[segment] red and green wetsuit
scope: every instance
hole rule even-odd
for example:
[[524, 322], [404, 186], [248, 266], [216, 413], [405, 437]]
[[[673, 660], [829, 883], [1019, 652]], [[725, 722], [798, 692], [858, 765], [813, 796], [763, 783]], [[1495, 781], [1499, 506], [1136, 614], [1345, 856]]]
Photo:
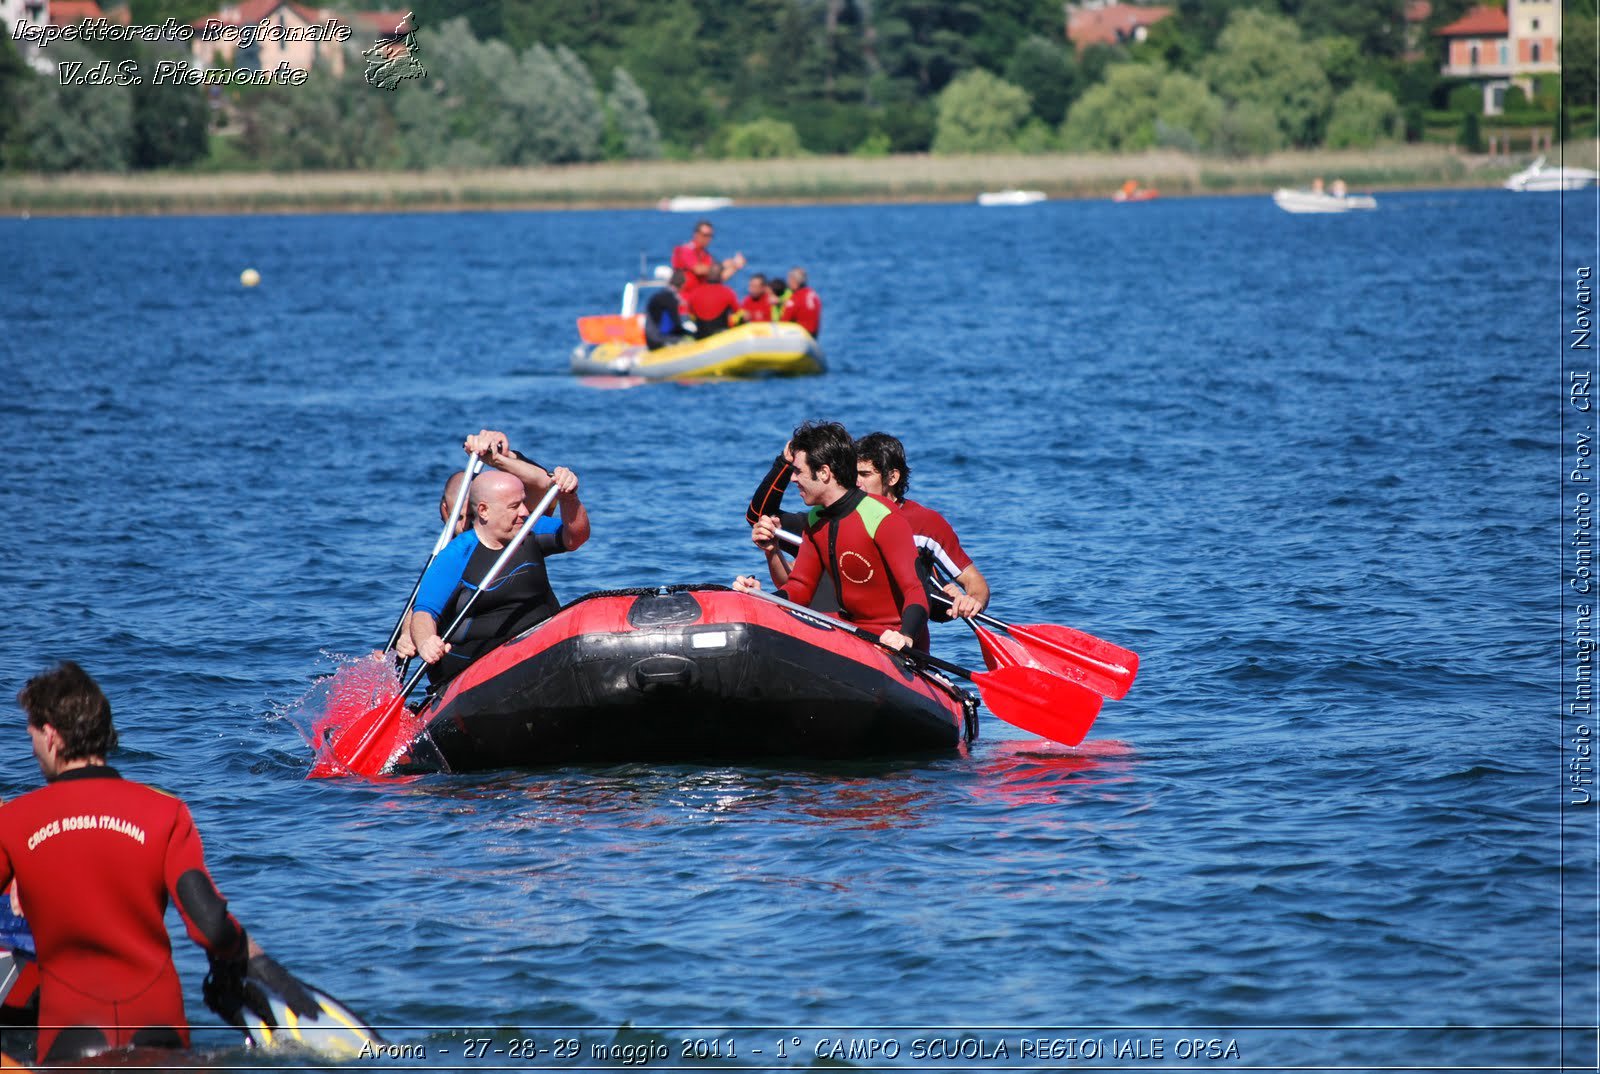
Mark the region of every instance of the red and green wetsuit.
[[0, 890], [16, 878], [19, 901], [32, 929], [41, 975], [37, 1056], [48, 1063], [130, 1046], [185, 1047], [189, 1041], [182, 991], [163, 917], [170, 896], [177, 904], [192, 938], [218, 959], [243, 963], [248, 939], [206, 872], [201, 841], [186, 805], [175, 797], [121, 777], [106, 765], [94, 765], [68, 770], [47, 785], [0, 806]]
[[910, 527], [890, 501], [852, 488], [827, 508], [812, 507], [789, 579], [777, 593], [801, 604], [809, 603], [823, 577], [831, 580], [838, 596], [841, 617], [877, 633], [894, 629], [925, 646], [929, 604], [916, 570], [916, 548]]

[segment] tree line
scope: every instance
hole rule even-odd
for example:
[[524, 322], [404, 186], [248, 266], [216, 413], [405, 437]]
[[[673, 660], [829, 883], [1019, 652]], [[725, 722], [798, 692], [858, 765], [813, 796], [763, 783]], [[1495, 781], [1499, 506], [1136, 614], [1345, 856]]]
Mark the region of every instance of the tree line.
[[[0, 164], [11, 169], [276, 168], [425, 168], [693, 157], [751, 158], [822, 154], [1126, 151], [1161, 145], [1201, 153], [1247, 157], [1287, 147], [1358, 147], [1423, 137], [1427, 126], [1481, 112], [1475, 85], [1441, 77], [1442, 43], [1430, 31], [1462, 15], [1475, 0], [1435, 0], [1430, 18], [1408, 38], [1404, 0], [1178, 0], [1142, 42], [1075, 49], [1064, 37], [1061, 7], [1052, 0], [583, 0], [558, 5], [537, 0], [417, 0], [419, 60], [428, 73], [386, 92], [366, 84], [358, 41], [353, 39], [343, 74], [317, 69], [303, 86], [73, 85], [28, 69], [7, 33], [0, 43]], [[1561, 98], [1591, 126], [1596, 96], [1596, 0], [1567, 0], [1560, 76], [1543, 78], [1531, 99], [1513, 92], [1507, 108], [1530, 115], [1555, 115]], [[181, 53], [175, 45], [54, 42], [48, 49], [52, 63], [131, 61], [144, 70]], [[135, 22], [193, 21], [215, 6], [195, 0], [129, 0]]]

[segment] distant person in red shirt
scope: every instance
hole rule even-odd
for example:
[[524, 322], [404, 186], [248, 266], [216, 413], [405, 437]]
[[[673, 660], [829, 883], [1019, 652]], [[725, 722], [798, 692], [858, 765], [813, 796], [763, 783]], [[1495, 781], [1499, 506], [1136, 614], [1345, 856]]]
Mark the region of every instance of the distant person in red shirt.
[[768, 323], [774, 320], [773, 298], [765, 275], [757, 273], [750, 278], [747, 296], [741, 301], [740, 305], [746, 323]]
[[687, 294], [686, 300], [689, 312], [696, 325], [696, 339], [704, 339], [728, 329], [737, 319], [740, 314], [740, 303], [734, 291], [723, 283], [720, 266], [712, 263], [704, 281]]
[[707, 279], [709, 271], [713, 265], [720, 265], [722, 278], [729, 279], [747, 263], [742, 253], [737, 253], [731, 258], [718, 262], [709, 251], [709, 246], [714, 234], [714, 226], [707, 220], [701, 220], [696, 225], [691, 240], [674, 248], [671, 260], [671, 268], [684, 270], [686, 278], [681, 290], [683, 295], [688, 296]]
[[[282, 973], [247, 937], [207, 872], [201, 842], [188, 808], [175, 797], [121, 777], [104, 759], [117, 743], [109, 703], [97, 685], [76, 663], [66, 662], [29, 680], [17, 697], [27, 717], [33, 751], [47, 785], [0, 806], [0, 889], [13, 881], [33, 935], [40, 968], [37, 1057], [47, 1065], [133, 1047], [186, 1048], [190, 1042], [182, 991], [163, 917], [169, 898], [176, 903], [191, 938], [206, 950], [212, 967], [205, 986], [208, 1005], [236, 1010], [247, 969], [268, 963]], [[302, 991], [290, 1003], [301, 1016], [317, 1012], [317, 1002]]]
[[782, 308], [780, 320], [799, 324], [815, 339], [819, 339], [822, 305], [820, 298], [809, 286], [806, 271], [801, 267], [792, 268], [788, 275], [789, 294]]

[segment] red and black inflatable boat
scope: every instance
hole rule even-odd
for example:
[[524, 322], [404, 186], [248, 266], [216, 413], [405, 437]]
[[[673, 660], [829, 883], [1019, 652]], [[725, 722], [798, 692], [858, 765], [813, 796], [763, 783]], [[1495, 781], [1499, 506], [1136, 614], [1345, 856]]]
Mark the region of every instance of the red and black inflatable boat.
[[391, 765], [391, 772], [454, 771], [594, 762], [758, 759], [765, 757], [853, 758], [957, 750], [977, 736], [976, 699], [952, 683], [845, 631], [722, 586], [701, 585], [599, 592], [580, 598], [537, 626], [481, 657], [452, 680], [418, 712], [428, 732]]

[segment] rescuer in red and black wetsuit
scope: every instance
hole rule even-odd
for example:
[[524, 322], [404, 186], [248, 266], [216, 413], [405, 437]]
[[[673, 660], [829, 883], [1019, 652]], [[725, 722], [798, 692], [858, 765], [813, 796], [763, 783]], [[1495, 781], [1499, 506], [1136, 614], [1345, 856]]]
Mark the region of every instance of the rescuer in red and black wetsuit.
[[163, 918], [169, 896], [176, 902], [192, 938], [207, 950], [213, 972], [207, 980], [207, 1003], [241, 992], [252, 946], [207, 872], [201, 842], [187, 807], [175, 797], [122, 777], [104, 761], [117, 742], [109, 704], [97, 685], [77, 664], [67, 662], [30, 680], [17, 697], [26, 714], [34, 752], [47, 785], [0, 806], [0, 890], [15, 878], [20, 905], [31, 926], [40, 969], [37, 1056], [44, 1063], [61, 1062], [127, 1047], [188, 1047], [189, 1037], [181, 987]]
[[[794, 456], [794, 481], [810, 510], [799, 552], [779, 595], [803, 604], [809, 602], [824, 575], [832, 580], [840, 604], [840, 616], [878, 634], [888, 648], [903, 649], [927, 634], [928, 602], [916, 570], [916, 549], [909, 526], [888, 499], [868, 495], [855, 487], [855, 447], [846, 430], [836, 423], [807, 423], [796, 429], [790, 445]], [[752, 576], [741, 576], [733, 587], [743, 593], [760, 589], [760, 583]]]
[[[855, 441], [858, 488], [871, 495], [883, 496], [895, 503], [911, 528], [918, 552], [918, 570], [929, 593], [943, 592], [950, 600], [948, 617], [971, 616], [986, 610], [990, 597], [988, 582], [961, 546], [954, 529], [941, 514], [905, 497], [911, 472], [899, 439], [877, 431]], [[753, 493], [745, 518], [752, 526], [752, 540], [765, 552], [774, 584], [785, 584], [791, 568], [781, 553], [794, 550], [780, 543], [776, 535], [778, 527], [797, 534], [809, 522], [805, 512], [783, 512], [781, 502], [792, 476], [792, 447], [787, 445]], [[831, 612], [837, 608], [829, 579], [825, 574], [811, 603], [816, 610]], [[947, 606], [942, 604], [932, 607], [935, 614]]]

